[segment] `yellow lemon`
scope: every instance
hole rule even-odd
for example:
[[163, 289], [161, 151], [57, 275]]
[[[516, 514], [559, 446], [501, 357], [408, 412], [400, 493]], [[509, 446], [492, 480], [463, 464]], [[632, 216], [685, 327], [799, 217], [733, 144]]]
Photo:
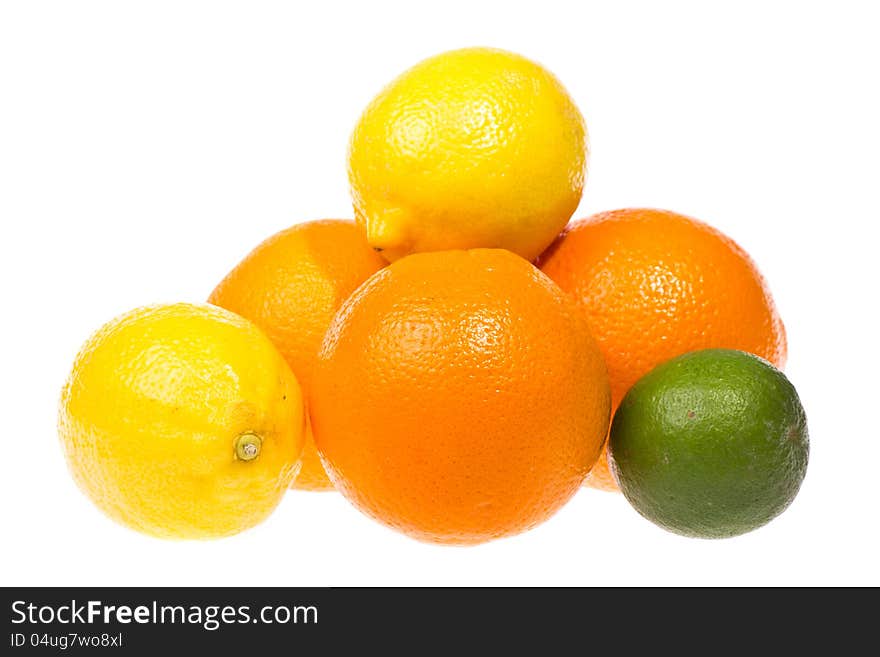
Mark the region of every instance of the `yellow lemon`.
[[276, 507], [298, 470], [304, 442], [304, 410], [299, 384], [281, 356], [258, 327], [237, 315], [210, 305], [174, 304], [138, 308], [111, 321], [90, 338], [79, 353], [61, 397], [59, 433], [67, 462], [78, 485], [99, 508], [116, 520], [141, 532], [167, 538], [211, 538], [233, 534], [258, 524]]
[[369, 243], [391, 261], [413, 252], [490, 247], [506, 248], [530, 260], [540, 254], [559, 233], [579, 204], [586, 174], [588, 143], [584, 118], [563, 86], [547, 69], [519, 55], [489, 48], [471, 48], [444, 53], [421, 62], [389, 84], [368, 106], [354, 129], [349, 148], [349, 176], [356, 217], [365, 226]]

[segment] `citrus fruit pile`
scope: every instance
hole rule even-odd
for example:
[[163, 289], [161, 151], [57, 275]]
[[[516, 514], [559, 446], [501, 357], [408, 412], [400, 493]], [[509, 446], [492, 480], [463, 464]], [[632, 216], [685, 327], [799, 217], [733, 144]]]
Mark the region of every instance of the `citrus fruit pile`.
[[222, 279], [205, 302], [137, 308], [102, 327], [81, 349], [62, 394], [58, 432], [76, 484], [110, 517], [144, 533], [167, 538], [207, 538], [235, 534], [264, 520], [290, 489], [340, 492], [358, 509], [387, 526], [425, 542], [472, 545], [530, 530], [560, 509], [584, 485], [622, 492], [640, 514], [672, 532], [711, 539], [738, 535], [767, 523], [789, 506], [803, 481], [808, 459], [807, 423], [797, 393], [780, 371], [787, 354], [784, 328], [764, 280], [747, 254], [727, 236], [694, 219], [665, 210], [625, 208], [569, 223], [581, 199], [589, 161], [586, 122], [568, 92], [549, 71], [524, 57], [500, 50], [473, 48], [440, 54], [415, 66], [390, 83], [364, 110], [351, 137], [347, 166], [356, 219], [301, 222], [262, 242]]

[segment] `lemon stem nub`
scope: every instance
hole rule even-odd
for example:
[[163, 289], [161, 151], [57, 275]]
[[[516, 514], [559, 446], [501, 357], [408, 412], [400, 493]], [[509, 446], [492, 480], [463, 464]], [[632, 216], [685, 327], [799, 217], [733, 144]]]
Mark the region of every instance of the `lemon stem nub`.
[[261, 450], [262, 440], [260, 436], [251, 432], [247, 432], [239, 435], [235, 441], [235, 454], [238, 459], [244, 461], [251, 461], [256, 459], [259, 455]]

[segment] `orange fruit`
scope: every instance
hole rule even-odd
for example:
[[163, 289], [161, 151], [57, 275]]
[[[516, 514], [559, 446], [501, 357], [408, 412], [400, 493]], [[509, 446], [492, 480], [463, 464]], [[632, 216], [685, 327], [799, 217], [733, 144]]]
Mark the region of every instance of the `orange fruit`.
[[[253, 250], [226, 276], [210, 295], [209, 302], [248, 318], [265, 332], [285, 359], [299, 381], [308, 407], [314, 369], [321, 340], [336, 310], [355, 288], [387, 263], [367, 244], [363, 231], [351, 220], [321, 220], [296, 225], [270, 237]], [[333, 486], [327, 478], [314, 447], [314, 441], [308, 431], [302, 458], [302, 470], [290, 487], [308, 490], [330, 490]]]
[[611, 397], [603, 359], [578, 308], [552, 281], [525, 260], [503, 249], [419, 253], [402, 259], [374, 275], [345, 302], [327, 332], [313, 380], [312, 417], [315, 440], [327, 471], [337, 488], [364, 513], [391, 527], [423, 541], [452, 544], [473, 544], [522, 532], [547, 519], [574, 494], [600, 454], [608, 425]]
[[[784, 328], [764, 279], [746, 252], [728, 237], [698, 220], [668, 211], [652, 209], [625, 209], [598, 214], [570, 225], [537, 261], [540, 268], [575, 299], [586, 312], [590, 328], [604, 355], [610, 378], [613, 409], [635, 382], [658, 364], [689, 351], [707, 348], [725, 348], [751, 352], [782, 368], [786, 358], [786, 341]], [[586, 480], [589, 485], [610, 490], [616, 489], [604, 454]]]

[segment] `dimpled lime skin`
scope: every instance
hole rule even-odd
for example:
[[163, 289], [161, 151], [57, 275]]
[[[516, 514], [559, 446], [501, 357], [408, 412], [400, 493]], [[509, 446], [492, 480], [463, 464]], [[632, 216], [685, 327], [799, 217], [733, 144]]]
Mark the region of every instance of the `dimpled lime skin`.
[[757, 356], [734, 350], [711, 349], [692, 352], [663, 363], [644, 376], [626, 394], [613, 419], [609, 442], [612, 470], [625, 497], [640, 514], [665, 529], [684, 536], [707, 538], [726, 538], [740, 535], [762, 526], [783, 512], [795, 498], [807, 470], [809, 443], [806, 417], [795, 388], [779, 370]]

